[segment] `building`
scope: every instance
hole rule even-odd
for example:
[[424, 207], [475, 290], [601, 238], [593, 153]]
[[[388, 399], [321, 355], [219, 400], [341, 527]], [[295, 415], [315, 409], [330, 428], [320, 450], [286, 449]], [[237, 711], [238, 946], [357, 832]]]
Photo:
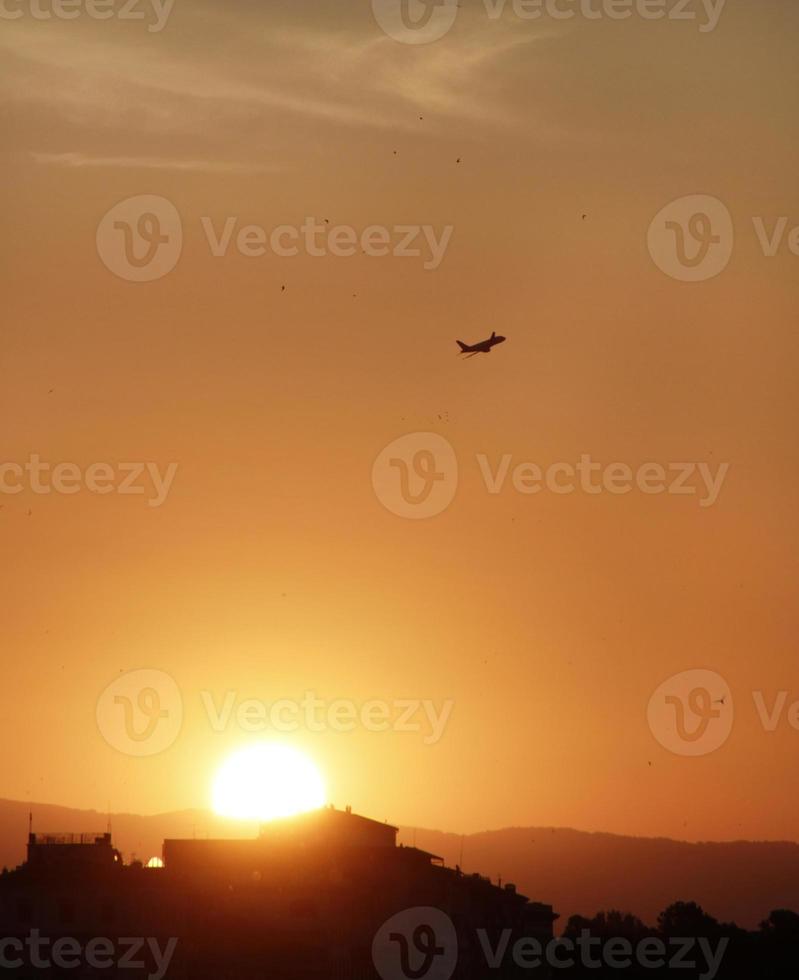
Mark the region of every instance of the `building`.
[[121, 862], [121, 855], [112, 847], [111, 833], [65, 834], [41, 834], [29, 833], [27, 848], [27, 866], [31, 869], [52, 870], [67, 869], [73, 866], [80, 869], [91, 868], [95, 869], [110, 868]]
[[[499, 886], [485, 878], [446, 867], [438, 856], [397, 844], [397, 828], [344, 811], [326, 808], [294, 818], [270, 823], [252, 840], [165, 840], [162, 869], [123, 864], [108, 834], [75, 836], [30, 835], [27, 863], [0, 879], [0, 935], [23, 942], [33, 929], [52, 939], [71, 937], [85, 950], [96, 936], [116, 943], [133, 936], [152, 941], [143, 945], [141, 975], [159, 980], [159, 951], [171, 950], [166, 978], [173, 980], [378, 980], [372, 946], [384, 923], [410, 908], [436, 909], [448, 918], [457, 937], [457, 969], [453, 976], [468, 980], [484, 976], [500, 978], [518, 975], [509, 964], [486, 973], [478, 929], [496, 947], [506, 929], [516, 938], [551, 939], [555, 917], [550, 906], [530, 902], [511, 885]], [[69, 971], [75, 978], [114, 974], [87, 966]], [[119, 975], [133, 979], [130, 967]]]

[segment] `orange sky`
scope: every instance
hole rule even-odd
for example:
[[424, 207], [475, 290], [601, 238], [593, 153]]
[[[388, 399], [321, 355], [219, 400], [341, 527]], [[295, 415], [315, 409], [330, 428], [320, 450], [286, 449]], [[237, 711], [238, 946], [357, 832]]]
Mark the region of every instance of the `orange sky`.
[[[789, 0], [728, 1], [715, 31], [699, 32], [696, 22], [584, 20], [489, 18], [479, 0], [466, 1], [451, 32], [433, 44], [404, 45], [381, 32], [368, 3], [178, 0], [162, 32], [140, 22], [19, 19], [2, 23], [3, 221], [2, 462], [142, 463], [179, 467], [162, 507], [137, 494], [2, 494], [2, 797], [143, 812], [207, 805], [212, 772], [230, 751], [255, 737], [235, 724], [214, 732], [202, 699], [302, 699], [454, 702], [442, 739], [426, 746], [423, 732], [298, 731], [289, 737], [325, 771], [331, 800], [380, 819], [462, 832], [529, 823], [686, 838], [799, 838], [792, 779], [799, 739], [787, 710], [799, 697], [796, 639], [796, 263], [786, 235], [775, 257], [764, 256], [752, 219], [799, 225], [796, 34], [799, 12]], [[702, 508], [696, 495], [519, 494], [510, 483], [488, 494], [476, 458], [549, 464], [579, 461], [731, 464], [716, 504]], [[440, 267], [425, 270], [423, 257], [212, 255], [201, 223], [298, 227], [307, 216], [361, 229], [414, 224], [454, 229]], [[650, 221], [670, 201], [694, 193], [721, 199], [735, 220], [735, 250], [727, 270], [704, 283], [677, 282], [655, 266], [646, 244]], [[719, 672], [735, 699], [735, 724], [725, 745], [698, 759], [662, 748], [646, 724], [649, 695], [670, 675], [697, 667]], [[122, 671], [160, 669], [177, 681], [186, 717], [178, 739], [155, 756], [131, 757], [107, 744], [94, 718], [99, 695]], [[411, 432], [436, 432], [450, 442], [459, 462], [458, 495], [439, 516], [413, 521], [389, 513], [372, 490], [372, 462], [390, 441]], [[174, 270], [152, 283], [124, 282], [98, 257], [97, 225], [120, 200], [154, 194], [173, 203], [183, 223], [183, 252]], [[489, 356], [459, 361], [454, 340], [479, 341], [494, 329], [509, 340]], [[789, 692], [777, 730], [764, 731], [752, 696]]]

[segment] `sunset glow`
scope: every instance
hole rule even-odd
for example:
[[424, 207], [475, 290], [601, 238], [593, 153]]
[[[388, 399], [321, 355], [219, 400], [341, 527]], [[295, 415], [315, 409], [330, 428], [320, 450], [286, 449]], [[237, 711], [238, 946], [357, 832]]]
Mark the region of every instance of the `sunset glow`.
[[213, 809], [218, 815], [242, 819], [267, 821], [272, 819], [291, 816], [319, 808], [325, 804], [325, 789], [322, 777], [314, 763], [302, 753], [286, 746], [274, 744], [258, 744], [238, 751], [226, 760], [215, 777], [212, 794]]

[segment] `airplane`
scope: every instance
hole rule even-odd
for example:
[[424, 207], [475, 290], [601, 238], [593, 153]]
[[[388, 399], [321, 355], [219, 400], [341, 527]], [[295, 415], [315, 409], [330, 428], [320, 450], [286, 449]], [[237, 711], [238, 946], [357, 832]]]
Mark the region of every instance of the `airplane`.
[[457, 342], [461, 353], [467, 355], [467, 358], [479, 353], [489, 353], [494, 346], [506, 341], [506, 337], [502, 336], [498, 336], [495, 332], [492, 332], [491, 337], [484, 341], [470, 346], [459, 340]]

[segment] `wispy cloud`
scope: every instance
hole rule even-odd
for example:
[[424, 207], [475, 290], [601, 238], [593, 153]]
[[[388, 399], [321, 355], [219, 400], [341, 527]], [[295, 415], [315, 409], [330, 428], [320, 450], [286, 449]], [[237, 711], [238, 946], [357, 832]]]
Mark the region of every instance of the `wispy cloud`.
[[109, 157], [93, 156], [76, 152], [56, 153], [32, 152], [31, 156], [36, 163], [69, 168], [109, 168], [165, 170], [208, 173], [243, 174], [255, 174], [275, 171], [279, 168], [221, 161], [171, 159], [127, 156]]
[[[184, 10], [183, 16], [191, 19], [191, 32], [171, 30], [143, 43], [139, 35], [100, 30], [92, 23], [65, 34], [61, 25], [16, 21], [0, 34], [0, 49], [6, 49], [12, 66], [0, 71], [0, 88], [6, 100], [43, 103], [86, 125], [135, 127], [144, 132], [162, 132], [173, 126], [181, 132], [202, 131], [208, 124], [259, 116], [277, 126], [276, 113], [315, 123], [383, 129], [412, 128], [418, 109], [435, 113], [439, 122], [480, 120], [493, 125], [512, 124], [516, 117], [497, 80], [515, 50], [541, 39], [533, 31], [518, 32], [507, 26], [464, 28], [451, 38], [420, 50], [397, 44], [370, 24], [370, 29], [321, 31], [305, 23], [271, 22], [268, 7], [259, 13], [261, 30], [253, 30], [252, 15], [244, 21], [232, 6], [210, 24]], [[196, 43], [205, 34], [205, 44]]]

